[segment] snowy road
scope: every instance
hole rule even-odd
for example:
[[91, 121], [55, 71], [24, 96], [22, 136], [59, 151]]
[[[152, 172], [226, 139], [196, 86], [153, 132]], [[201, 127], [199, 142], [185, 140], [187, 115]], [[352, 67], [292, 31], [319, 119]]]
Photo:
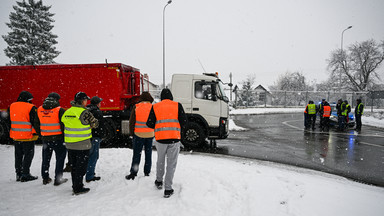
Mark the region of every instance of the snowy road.
[[261, 115], [242, 115], [232, 116], [236, 125], [248, 129], [245, 131], [232, 131], [228, 139], [218, 141], [219, 152], [226, 154], [272, 161], [304, 167], [339, 175], [363, 182], [377, 185], [384, 186], [384, 130], [378, 128], [363, 126], [362, 133], [358, 134], [352, 130], [342, 133], [332, 130], [328, 133], [324, 133], [317, 130], [313, 132], [305, 132], [303, 129], [303, 116], [301, 112], [300, 114], [277, 114]]

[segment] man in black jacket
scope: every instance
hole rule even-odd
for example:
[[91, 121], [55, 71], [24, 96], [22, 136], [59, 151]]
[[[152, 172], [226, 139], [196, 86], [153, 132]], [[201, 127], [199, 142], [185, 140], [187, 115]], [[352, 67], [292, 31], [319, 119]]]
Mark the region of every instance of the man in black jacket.
[[[183, 106], [179, 103], [173, 101], [173, 97], [171, 91], [168, 89], [163, 89], [161, 93], [161, 102], [153, 105], [148, 118], [146, 125], [151, 128], [155, 128], [155, 138], [158, 143], [156, 143], [157, 155], [158, 153], [156, 179], [155, 184], [158, 189], [162, 189], [164, 173], [165, 174], [164, 187], [165, 185], [164, 197], [167, 198], [171, 196], [174, 192], [172, 187], [174, 175], [177, 163], [178, 156], [180, 149], [181, 130], [187, 123], [187, 118], [184, 112]], [[165, 160], [167, 157], [167, 166], [165, 170]]]
[[86, 176], [86, 182], [97, 181], [101, 179], [101, 177], [97, 176], [95, 176], [95, 169], [97, 161], [99, 157], [99, 152], [100, 144], [102, 140], [105, 136], [105, 128], [104, 126], [105, 124], [102, 111], [100, 110], [101, 102], [103, 99], [97, 96], [95, 96], [91, 98], [91, 102], [87, 107], [87, 108], [99, 122], [99, 126], [97, 128], [93, 128], [92, 131], [92, 138], [91, 140], [92, 146], [90, 151], [88, 164]]

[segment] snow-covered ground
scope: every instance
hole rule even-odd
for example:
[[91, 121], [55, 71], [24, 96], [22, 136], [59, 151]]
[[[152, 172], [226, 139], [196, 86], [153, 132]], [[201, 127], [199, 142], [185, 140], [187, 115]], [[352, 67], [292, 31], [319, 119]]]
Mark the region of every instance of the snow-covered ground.
[[[247, 114], [249, 115], [262, 114], [295, 113], [302, 113], [304, 112], [304, 108], [249, 108], [245, 109], [233, 109], [230, 111], [230, 115], [242, 115]], [[375, 109], [372, 113], [370, 109], [366, 109], [365, 111], [364, 109], [364, 115], [362, 116], [362, 120], [363, 128], [365, 124], [366, 125], [377, 127], [384, 128], [384, 109]], [[228, 126], [234, 130], [243, 130], [245, 129], [234, 125], [232, 120], [229, 121], [230, 125]]]
[[[153, 164], [151, 176], [147, 177], [143, 176], [141, 163], [138, 177], [133, 181], [128, 181], [124, 177], [129, 171], [132, 154], [132, 149], [101, 149], [100, 156], [96, 171], [102, 178], [99, 182], [85, 183], [91, 190], [88, 194], [72, 196], [70, 181], [60, 186], [43, 185], [40, 177], [35, 181], [21, 183], [15, 181], [13, 162], [13, 146], [5, 145], [0, 145], [0, 164], [1, 168], [0, 177], [0, 215], [8, 216], [19, 215], [38, 216], [53, 215], [57, 216], [80, 215], [153, 215], [165, 216], [202, 215], [218, 216], [229, 215], [261, 215], [276, 216], [281, 215], [314, 216], [318, 215], [357, 216], [367, 215], [372, 216], [382, 216], [384, 211], [384, 188], [370, 186], [354, 182], [341, 177], [310, 170], [272, 163], [226, 156], [201, 154], [187, 152], [180, 155], [174, 179], [175, 194], [168, 199], [163, 198], [163, 191], [156, 189], [154, 185], [156, 164]], [[40, 172], [41, 156], [41, 146], [36, 146], [35, 155], [31, 168], [31, 173], [37, 176]], [[53, 167], [55, 159], [51, 164], [50, 175], [54, 175]], [[153, 151], [153, 161], [156, 162], [156, 151]], [[70, 174], [65, 172], [64, 177], [70, 178]]]

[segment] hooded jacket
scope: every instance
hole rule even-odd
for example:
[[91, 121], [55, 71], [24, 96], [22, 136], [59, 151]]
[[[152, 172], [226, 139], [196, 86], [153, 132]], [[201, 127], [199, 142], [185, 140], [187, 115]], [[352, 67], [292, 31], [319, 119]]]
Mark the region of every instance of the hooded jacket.
[[[42, 107], [43, 108], [47, 110], [53, 109], [60, 106], [60, 105], [59, 101], [55, 98], [51, 97], [47, 97], [44, 101]], [[60, 140], [64, 140], [64, 136], [62, 133], [61, 135], [43, 136], [41, 136], [41, 139], [45, 141], [51, 141]], [[60, 108], [59, 113], [59, 119], [61, 127], [62, 132], [64, 133], [64, 125], [61, 121], [61, 119], [65, 111], [65, 109], [64, 108]]]
[[[182, 130], [180, 131], [183, 131], [183, 128], [186, 126], [187, 122], [187, 118], [184, 111], [183, 107], [179, 102], [178, 105], [178, 118], [180, 126]], [[155, 128], [156, 122], [156, 116], [153, 108], [152, 106], [146, 125], [151, 128]], [[163, 89], [161, 93], [161, 100], [170, 99], [168, 100], [173, 100], [173, 96], [170, 90], [168, 89]], [[164, 144], [168, 144], [175, 143], [179, 141], [181, 141], [177, 139], [167, 139], [163, 140], [157, 140], [157, 142]]]

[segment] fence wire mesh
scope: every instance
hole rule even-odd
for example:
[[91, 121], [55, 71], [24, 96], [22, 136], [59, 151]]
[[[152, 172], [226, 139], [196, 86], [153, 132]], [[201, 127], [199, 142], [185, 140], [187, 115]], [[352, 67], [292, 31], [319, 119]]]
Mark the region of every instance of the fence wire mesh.
[[318, 103], [325, 99], [330, 103], [336, 103], [338, 99], [347, 100], [352, 106], [356, 106], [356, 99], [360, 98], [363, 104], [367, 107], [379, 109], [384, 108], [384, 91], [358, 92], [347, 92], [325, 91], [278, 91], [244, 90], [237, 90], [231, 93], [234, 94], [231, 96], [233, 105], [235, 108], [254, 107], [302, 107], [309, 103], [307, 102], [311, 100]]

